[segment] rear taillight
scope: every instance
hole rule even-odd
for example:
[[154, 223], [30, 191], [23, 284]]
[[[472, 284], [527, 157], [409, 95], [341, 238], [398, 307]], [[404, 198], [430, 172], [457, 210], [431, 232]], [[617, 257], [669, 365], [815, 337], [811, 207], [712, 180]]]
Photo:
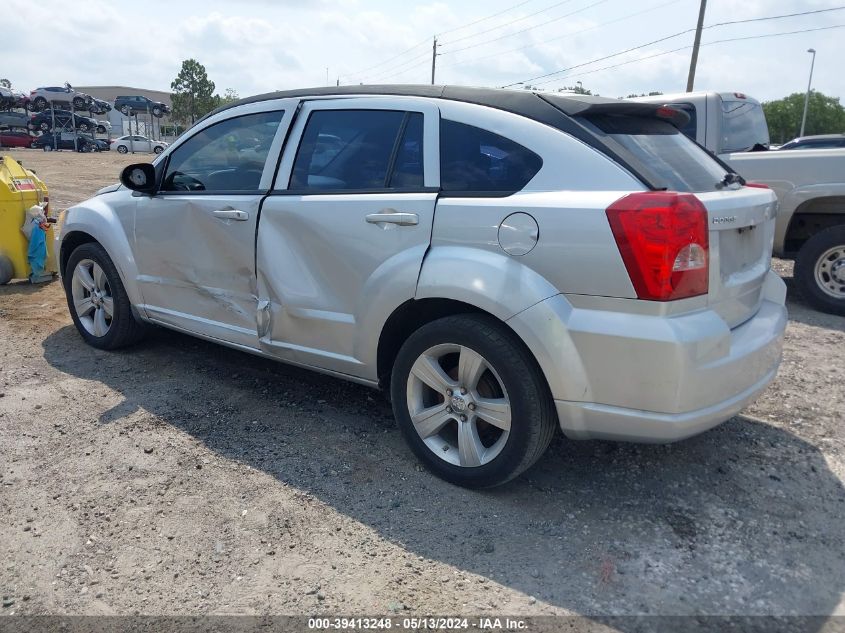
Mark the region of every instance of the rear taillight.
[[708, 294], [709, 263], [708, 216], [704, 205], [693, 194], [655, 191], [629, 194], [614, 202], [606, 211], [610, 226], [638, 298], [646, 300], [667, 301]]
[[771, 188], [767, 185], [762, 183], [752, 182], [747, 182], [746, 181], [745, 186], [755, 188], [769, 189]]

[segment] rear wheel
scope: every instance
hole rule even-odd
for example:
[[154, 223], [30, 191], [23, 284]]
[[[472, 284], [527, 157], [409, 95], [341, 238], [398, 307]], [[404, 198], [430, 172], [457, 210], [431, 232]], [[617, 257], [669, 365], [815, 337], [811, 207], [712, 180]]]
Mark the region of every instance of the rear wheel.
[[47, 100], [43, 97], [37, 97], [31, 102], [34, 106], [35, 111], [42, 111], [46, 109], [48, 105]]
[[796, 259], [794, 277], [804, 297], [818, 310], [845, 316], [845, 225], [839, 225], [822, 230], [809, 239], [801, 248]]
[[398, 355], [392, 372], [391, 393], [394, 412], [399, 427], [414, 453], [434, 473], [450, 482], [467, 487], [489, 487], [507, 482], [534, 464], [548, 446], [556, 425], [553, 403], [541, 371], [528, 350], [506, 326], [489, 316], [468, 314], [443, 318], [423, 326], [406, 341]]
[[77, 129], [81, 131], [86, 132], [90, 130], [90, 128], [89, 124], [82, 122], [84, 123], [80, 123], [77, 125]]
[[128, 152], [128, 148], [124, 145], [118, 145], [116, 149], [118, 153], [125, 154]]
[[163, 115], [161, 108], [159, 107], [155, 107], [152, 109], [152, 113], [155, 117], [159, 118]]
[[162, 153], [164, 148], [160, 146], [155, 146], [154, 149], [154, 153], [157, 154], [157, 155]]
[[131, 113], [131, 108], [127, 105], [125, 105], [120, 108], [120, 112], [128, 117]]
[[144, 326], [133, 315], [127, 294], [114, 264], [102, 247], [96, 243], [86, 243], [76, 248], [70, 256], [63, 276], [68, 306], [76, 328], [87, 343], [99, 349], [114, 349], [128, 345], [140, 340], [144, 333]]

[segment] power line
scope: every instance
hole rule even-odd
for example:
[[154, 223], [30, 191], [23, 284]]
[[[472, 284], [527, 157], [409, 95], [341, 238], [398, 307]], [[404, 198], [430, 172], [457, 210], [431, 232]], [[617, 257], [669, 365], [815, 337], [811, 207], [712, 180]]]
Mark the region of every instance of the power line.
[[384, 65], [402, 56], [428, 42], [428, 37], [426, 39], [399, 53], [390, 58], [379, 63], [361, 70], [344, 74], [343, 77], [348, 78], [353, 76], [362, 74], [366, 72]]
[[[658, 43], [681, 36], [694, 31], [696, 29], [688, 29], [636, 46], [586, 62], [521, 81], [508, 84], [501, 87], [505, 88], [523, 84], [556, 75], [614, 57]], [[738, 24], [753, 21], [758, 21], [769, 20], [800, 16], [845, 9], [845, 5], [831, 8], [797, 13], [730, 21], [712, 24], [704, 27], [706, 29], [734, 24]], [[751, 36], [746, 39], [751, 39], [762, 36]], [[822, 29], [808, 29], [811, 30], [824, 30]]]
[[[426, 39], [379, 63], [360, 70], [344, 74], [343, 77], [347, 78], [362, 74], [371, 70], [385, 65], [401, 57], [411, 51], [429, 42], [428, 37]], [[443, 32], [440, 35], [457, 31], [474, 25], [500, 15], [534, 1], [535, 0], [525, 0], [498, 12], [468, 23], [459, 26]]]
[[710, 28], [727, 25], [754, 22], [793, 17], [809, 15], [845, 9], [845, 5], [840, 5], [840, 6], [822, 9], [772, 16], [753, 18], [716, 23], [709, 25], [703, 28]]
[[530, 44], [478, 57], [462, 60], [457, 60], [443, 66], [450, 67], [460, 64], [469, 64], [495, 57], [532, 48], [568, 37], [581, 34], [601, 28], [605, 26], [629, 19], [683, 1], [681, 0], [670, 0], [661, 4], [642, 10], [582, 29], [567, 32], [561, 35], [547, 39], [542, 42]]
[[424, 58], [428, 60], [431, 54], [428, 50], [405, 61], [398, 65], [378, 72], [373, 75], [367, 75], [366, 78], [370, 81], [380, 81], [402, 74], [407, 70], [421, 64], [420, 60]]
[[525, 20], [545, 12], [572, 1], [573, 0], [562, 0], [540, 10], [517, 19], [512, 22], [500, 25], [455, 39], [450, 42], [452, 44], [497, 30]]
[[451, 54], [466, 50], [518, 35], [534, 29], [545, 26], [582, 12], [609, 1], [610, 0], [598, 0], [586, 6], [576, 10], [547, 21], [543, 23], [528, 27], [474, 44], [469, 45], [464, 47], [452, 50], [448, 50], [441, 55]]
[[549, 77], [581, 67], [585, 66], [630, 52], [686, 34], [694, 31], [696, 29], [688, 29], [636, 46], [586, 62], [531, 78], [521, 81], [501, 86], [502, 88], [506, 88], [531, 82]]
[[479, 19], [474, 21], [439, 33], [440, 36], [470, 27], [487, 20], [498, 16], [529, 3], [534, 0], [526, 0], [524, 1], [498, 12]]
[[[725, 43], [752, 39], [756, 39], [797, 34], [815, 31], [820, 31], [845, 27], [845, 24], [839, 24], [830, 26], [776, 33], [730, 38], [703, 43], [701, 45], [702, 47]], [[566, 79], [585, 76], [594, 73], [612, 69], [631, 64], [675, 53], [692, 48], [692, 45], [687, 45], [667, 51], [664, 51], [643, 57], [603, 67], [582, 72], [571, 75], [566, 75]], [[540, 86], [562, 78], [556, 78], [536, 83]]]

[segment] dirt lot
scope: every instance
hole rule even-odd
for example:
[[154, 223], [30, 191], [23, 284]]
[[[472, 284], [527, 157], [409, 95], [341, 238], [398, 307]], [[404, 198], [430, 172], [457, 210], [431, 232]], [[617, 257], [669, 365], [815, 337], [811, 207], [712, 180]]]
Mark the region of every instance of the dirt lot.
[[[109, 354], [87, 347], [72, 327], [59, 282], [37, 287], [22, 283], [0, 288], [0, 614], [344, 613], [535, 614], [845, 614], [845, 461], [842, 418], [845, 413], [845, 319], [814, 312], [796, 297], [787, 263], [775, 262], [790, 285], [790, 321], [780, 376], [759, 401], [742, 415], [697, 438], [670, 446], [639, 446], [605, 442], [572, 442], [558, 436], [540, 465], [512, 484], [492, 491], [472, 492], [447, 485], [421, 470], [403, 444], [383, 396], [368, 389], [266, 361], [162, 330], [134, 349]], [[12, 151], [47, 181], [55, 208], [77, 202], [111, 181], [134, 158], [108, 154], [47, 153]]]

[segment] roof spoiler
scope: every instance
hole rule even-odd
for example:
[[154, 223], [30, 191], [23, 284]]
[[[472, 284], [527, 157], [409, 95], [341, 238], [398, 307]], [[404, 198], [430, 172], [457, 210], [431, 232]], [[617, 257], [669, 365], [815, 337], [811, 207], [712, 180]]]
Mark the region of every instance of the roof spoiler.
[[690, 120], [689, 114], [683, 110], [667, 105], [595, 98], [556, 98], [556, 96], [537, 93], [538, 96], [570, 116], [578, 116], [585, 117], [606, 115], [651, 118], [664, 120], [672, 124], [679, 129], [685, 126]]

